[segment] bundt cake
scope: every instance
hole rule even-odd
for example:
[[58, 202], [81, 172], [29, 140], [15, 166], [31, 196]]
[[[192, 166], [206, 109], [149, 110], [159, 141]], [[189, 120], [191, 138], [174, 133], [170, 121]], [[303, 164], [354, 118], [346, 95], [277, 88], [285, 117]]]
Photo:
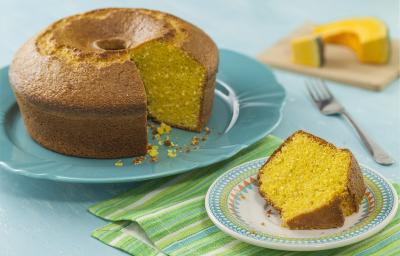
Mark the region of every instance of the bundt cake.
[[258, 179], [259, 191], [266, 201], [281, 213], [282, 223], [291, 229], [320, 229], [340, 227], [344, 224], [344, 217], [358, 211], [366, 189], [361, 171], [356, 160], [350, 151], [346, 149], [340, 149], [322, 139], [303, 131], [297, 131], [286, 140], [271, 156], [259, 171]]
[[177, 17], [158, 11], [142, 9], [107, 8], [76, 15], [59, 20], [25, 43], [17, 53], [10, 68], [9, 76], [26, 128], [32, 138], [47, 148], [61, 153], [83, 157], [108, 158], [142, 155], [146, 154], [147, 138], [147, 116], [175, 127], [200, 132], [207, 122], [211, 113], [218, 62], [218, 50], [215, 44], [206, 33], [193, 25]]

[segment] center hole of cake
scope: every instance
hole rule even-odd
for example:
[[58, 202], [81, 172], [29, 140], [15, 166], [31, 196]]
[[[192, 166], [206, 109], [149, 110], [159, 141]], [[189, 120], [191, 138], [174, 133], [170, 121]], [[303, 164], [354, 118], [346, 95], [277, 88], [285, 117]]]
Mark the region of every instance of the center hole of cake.
[[111, 38], [109, 39], [103, 39], [97, 40], [94, 42], [94, 46], [97, 48], [99, 48], [105, 50], [113, 51], [118, 50], [122, 50], [127, 48], [127, 43], [125, 40], [117, 38]]

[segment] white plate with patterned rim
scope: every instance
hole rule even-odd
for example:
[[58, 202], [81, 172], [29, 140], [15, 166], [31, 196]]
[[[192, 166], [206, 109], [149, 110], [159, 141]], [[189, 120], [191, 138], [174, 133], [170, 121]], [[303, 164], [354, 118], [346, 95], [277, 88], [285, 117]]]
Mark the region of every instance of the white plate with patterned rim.
[[267, 205], [264, 200], [259, 194], [256, 182], [256, 176], [260, 167], [264, 164], [267, 158], [263, 158], [250, 161], [238, 166], [223, 174], [211, 185], [206, 196], [205, 203], [207, 213], [216, 226], [226, 233], [239, 240], [258, 246], [274, 249], [296, 251], [309, 251], [322, 250], [340, 247], [361, 241], [375, 234], [384, 228], [392, 219], [395, 215], [398, 207], [398, 196], [392, 185], [383, 177], [375, 171], [365, 166], [361, 166], [367, 188], [366, 193], [360, 207], [359, 212], [347, 217], [343, 226], [339, 228], [316, 230], [292, 230], [282, 227], [279, 215], [274, 209]]

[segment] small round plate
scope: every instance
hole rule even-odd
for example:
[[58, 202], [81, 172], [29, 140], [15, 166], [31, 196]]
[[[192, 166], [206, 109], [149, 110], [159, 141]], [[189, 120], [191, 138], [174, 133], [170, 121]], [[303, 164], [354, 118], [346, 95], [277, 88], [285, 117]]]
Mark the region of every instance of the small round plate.
[[365, 196], [361, 204], [359, 212], [347, 217], [343, 227], [330, 229], [316, 230], [292, 230], [282, 227], [279, 215], [273, 208], [267, 205], [265, 201], [259, 194], [256, 179], [259, 169], [265, 162], [266, 157], [248, 162], [234, 168], [220, 176], [210, 187], [205, 200], [206, 210], [211, 220], [224, 232], [237, 239], [257, 246], [280, 250], [301, 251], [309, 251], [322, 250], [340, 247], [358, 242], [369, 237], [383, 229], [392, 219], [395, 215], [398, 207], [398, 198], [395, 189], [384, 177], [367, 167], [361, 166], [367, 187]]
[[[285, 92], [283, 88], [276, 80], [272, 72], [264, 65], [251, 58], [229, 50], [220, 50], [220, 63], [214, 103], [211, 117], [208, 124], [211, 131], [207, 141], [201, 142], [198, 150], [187, 153], [178, 154], [176, 158], [167, 158], [166, 147], [160, 145], [160, 159], [157, 163], [144, 162], [139, 165], [133, 165], [130, 158], [122, 159], [123, 167], [114, 166], [116, 160], [109, 160], [87, 159], [62, 155], [46, 149], [34, 142], [26, 132], [22, 119], [8, 80], [8, 68], [0, 69], [0, 166], [15, 173], [36, 178], [73, 182], [89, 182], [94, 183], [135, 181], [160, 177], [185, 172], [200, 167], [209, 165], [228, 158], [257, 141], [268, 134], [277, 126], [281, 119], [285, 96]], [[193, 137], [200, 134], [177, 129], [172, 129], [170, 138], [179, 145], [188, 145]]]

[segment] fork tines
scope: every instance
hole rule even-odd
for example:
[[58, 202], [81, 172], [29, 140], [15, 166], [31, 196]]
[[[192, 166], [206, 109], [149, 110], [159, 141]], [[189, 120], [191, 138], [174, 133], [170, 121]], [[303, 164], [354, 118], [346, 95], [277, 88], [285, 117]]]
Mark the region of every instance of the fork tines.
[[317, 101], [332, 100], [334, 96], [332, 94], [328, 88], [323, 80], [319, 79], [310, 79], [306, 81], [307, 89], [309, 93], [313, 100], [317, 102]]

